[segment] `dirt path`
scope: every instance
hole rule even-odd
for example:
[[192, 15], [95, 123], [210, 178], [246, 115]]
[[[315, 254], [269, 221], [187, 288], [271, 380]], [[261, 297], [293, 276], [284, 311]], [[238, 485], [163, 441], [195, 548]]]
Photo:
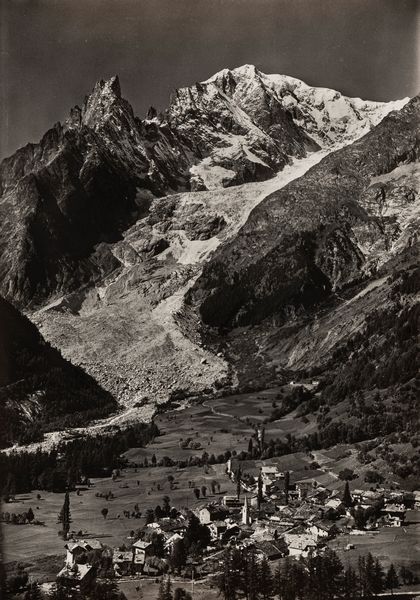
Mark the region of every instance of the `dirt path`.
[[214, 407], [207, 404], [207, 401], [205, 401], [201, 404], [206, 408], [210, 409], [212, 413], [212, 414], [223, 417], [226, 417], [231, 419], [235, 419], [241, 421], [240, 417], [235, 417], [234, 415], [217, 411]]

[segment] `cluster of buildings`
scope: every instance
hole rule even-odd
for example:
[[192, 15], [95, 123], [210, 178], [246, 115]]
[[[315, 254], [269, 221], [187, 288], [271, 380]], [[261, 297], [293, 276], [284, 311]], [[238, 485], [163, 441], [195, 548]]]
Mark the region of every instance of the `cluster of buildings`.
[[[211, 572], [227, 543], [240, 548], [253, 546], [257, 554], [269, 560], [274, 560], [287, 556], [299, 558], [322, 552], [330, 540], [337, 536], [359, 531], [360, 524], [355, 517], [355, 512], [360, 511], [366, 515], [364, 529], [373, 530], [383, 526], [399, 527], [404, 523], [406, 512], [404, 492], [381, 489], [371, 490], [351, 489], [351, 503], [347, 502], [343, 491], [328, 488], [311, 479], [290, 482], [290, 473], [281, 472], [275, 464], [263, 464], [255, 469], [257, 477], [242, 473], [238, 483], [238, 470], [230, 459], [226, 466], [226, 473], [237, 485], [238, 491], [237, 495], [225, 495], [216, 502], [209, 502], [194, 511], [200, 523], [209, 529], [211, 541], [203, 553], [201, 561], [202, 572]], [[109, 564], [115, 576], [142, 574], [154, 576], [166, 571], [169, 565], [169, 558], [176, 542], [184, 538], [188, 525], [189, 513], [180, 511], [175, 518], [165, 517], [144, 526], [141, 531], [141, 538], [130, 542], [129, 547], [109, 549]], [[96, 573], [95, 567], [88, 562], [95, 553], [104, 555], [104, 548], [98, 540], [80, 540], [66, 543], [66, 556], [65, 565], [56, 578], [68, 586], [82, 588], [89, 586]], [[412, 499], [414, 508], [420, 508], [420, 493], [414, 492]], [[154, 539], [159, 538], [160, 550], [157, 554]]]
[[[225, 496], [220, 504], [210, 504], [201, 508], [198, 513], [201, 522], [210, 528], [213, 538], [223, 543], [230, 539], [240, 546], [264, 544], [269, 548], [268, 544], [274, 545], [278, 551], [265, 554], [268, 559], [277, 558], [278, 554], [299, 557], [323, 551], [328, 541], [341, 534], [360, 533], [360, 525], [355, 517], [355, 512], [365, 514], [364, 529], [373, 530], [386, 526], [399, 527], [404, 524], [407, 509], [404, 503], [405, 492], [385, 489], [367, 490], [351, 489], [351, 506], [346, 500], [342, 490], [331, 489], [319, 484], [315, 479], [290, 480], [290, 473], [281, 472], [276, 464], [266, 464], [256, 467], [254, 462], [254, 471], [251, 477], [241, 472], [241, 492], [239, 496]], [[230, 458], [226, 466], [226, 472], [231, 479], [237, 482], [239, 464]], [[420, 494], [413, 492], [413, 508], [420, 508]]]

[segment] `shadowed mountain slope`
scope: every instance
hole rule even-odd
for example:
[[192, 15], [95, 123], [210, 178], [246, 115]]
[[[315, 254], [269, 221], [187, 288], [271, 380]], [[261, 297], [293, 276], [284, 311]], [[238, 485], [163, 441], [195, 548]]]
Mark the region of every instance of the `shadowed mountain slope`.
[[85, 374], [81, 368], [73, 365], [63, 358], [60, 353], [45, 341], [34, 324], [16, 310], [10, 303], [0, 297], [0, 447], [15, 441], [31, 441], [42, 435], [43, 431], [85, 424], [91, 419], [105, 416], [116, 409], [116, 404], [111, 395], [103, 390], [91, 377]]

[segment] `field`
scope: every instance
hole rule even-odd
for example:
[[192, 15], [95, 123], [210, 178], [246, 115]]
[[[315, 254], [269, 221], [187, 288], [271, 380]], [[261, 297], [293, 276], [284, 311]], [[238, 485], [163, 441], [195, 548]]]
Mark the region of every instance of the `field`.
[[[340, 536], [330, 542], [329, 545], [332, 549], [336, 550], [342, 560], [344, 565], [350, 564], [356, 566], [358, 556], [371, 552], [373, 556], [378, 557], [384, 567], [388, 568], [392, 562], [397, 567], [405, 566], [410, 568], [420, 577], [420, 523], [413, 523], [406, 527], [397, 527], [383, 528], [376, 532], [368, 533], [364, 535], [350, 535]], [[347, 551], [345, 549], [347, 544], [354, 544], [355, 548]]]
[[[278, 395], [282, 388], [274, 388], [265, 391], [234, 395], [217, 399], [205, 401], [201, 404], [196, 404], [181, 411], [173, 410], [157, 416], [155, 420], [162, 434], [154, 443], [143, 449], [131, 449], [125, 455], [131, 462], [142, 462], [146, 456], [149, 461], [154, 453], [158, 460], [166, 456], [180, 461], [194, 455], [200, 455], [205, 451], [210, 454], [219, 455], [227, 450], [239, 452], [248, 450], [248, 443], [255, 430], [255, 425], [262, 424], [265, 419], [270, 416], [274, 403], [281, 404]], [[315, 431], [315, 419], [309, 415], [307, 424], [291, 413], [286, 417], [265, 425], [265, 439], [285, 438], [288, 433], [298, 436]], [[195, 450], [180, 448], [181, 442], [189, 437], [200, 444], [200, 448]]]
[[[76, 533], [81, 531], [83, 536], [91, 536], [99, 539], [105, 544], [115, 547], [127, 542], [127, 538], [131, 530], [136, 529], [144, 524], [144, 519], [124, 518], [123, 510], [132, 510], [137, 502], [143, 515], [148, 508], [154, 508], [161, 503], [164, 495], [169, 495], [172, 505], [179, 507], [195, 508], [216, 497], [211, 496], [210, 483], [213, 479], [221, 484], [221, 496], [225, 493], [234, 493], [234, 485], [224, 473], [224, 465], [213, 465], [206, 474], [203, 467], [191, 467], [187, 469], [179, 470], [175, 467], [161, 467], [142, 469], [137, 472], [134, 468], [124, 470], [122, 476], [115, 481], [108, 479], [93, 479], [94, 486], [81, 492], [79, 496], [74, 492], [70, 493], [72, 524], [71, 528]], [[57, 517], [63, 502], [63, 494], [40, 492], [41, 500], [36, 499], [37, 491], [30, 494], [18, 495], [15, 501], [7, 505], [8, 512], [20, 513], [26, 511], [32, 506], [36, 518], [46, 525], [20, 525], [4, 524], [5, 545], [4, 549], [5, 561], [31, 561], [36, 558], [48, 555], [64, 554], [62, 539], [58, 535]], [[197, 500], [188, 484], [190, 480], [198, 487], [206, 484], [209, 496], [205, 499]], [[95, 493], [106, 493], [111, 490], [115, 498], [108, 501], [103, 498], [96, 497]], [[175, 479], [175, 489], [171, 490], [167, 475], [173, 475]], [[108, 515], [105, 520], [100, 512], [104, 507], [108, 508]]]

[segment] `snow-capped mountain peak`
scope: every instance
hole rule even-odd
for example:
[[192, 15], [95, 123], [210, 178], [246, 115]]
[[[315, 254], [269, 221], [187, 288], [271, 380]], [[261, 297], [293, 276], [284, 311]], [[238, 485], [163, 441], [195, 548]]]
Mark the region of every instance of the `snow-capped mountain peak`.
[[377, 125], [391, 110], [399, 110], [408, 102], [409, 98], [388, 102], [379, 102], [347, 97], [333, 89], [311, 86], [296, 78], [281, 74], [264, 74], [253, 65], [247, 64], [232, 70], [224, 69], [203, 82], [217, 87], [227, 93], [243, 108], [247, 107], [257, 120], [266, 119], [268, 107], [278, 105], [287, 113], [291, 115], [295, 124], [304, 129], [309, 136], [322, 147], [339, 146], [354, 141], [369, 131], [371, 127]]

